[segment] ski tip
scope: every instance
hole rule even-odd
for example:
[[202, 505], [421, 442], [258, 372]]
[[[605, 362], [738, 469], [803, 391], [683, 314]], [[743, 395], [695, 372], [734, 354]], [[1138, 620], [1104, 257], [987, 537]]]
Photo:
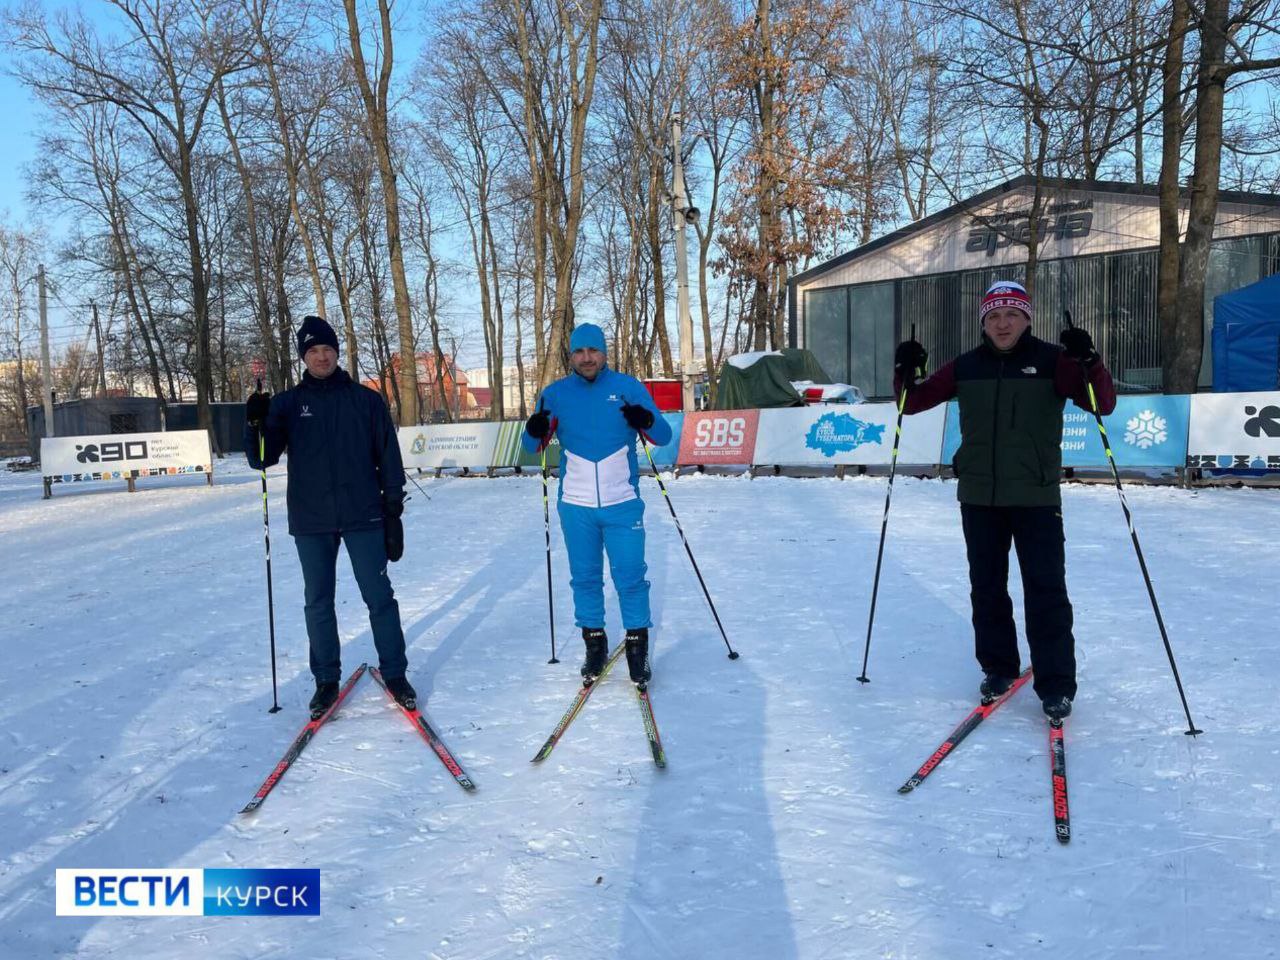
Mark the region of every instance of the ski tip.
[[897, 790], [898, 793], [904, 795], [908, 794], [914, 790], [915, 784], [907, 783], [900, 786]]

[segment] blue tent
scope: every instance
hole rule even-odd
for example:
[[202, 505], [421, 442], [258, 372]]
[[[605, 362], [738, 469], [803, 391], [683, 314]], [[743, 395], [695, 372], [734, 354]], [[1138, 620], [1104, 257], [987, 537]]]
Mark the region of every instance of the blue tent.
[[1213, 391], [1218, 392], [1274, 391], [1280, 384], [1280, 273], [1237, 290], [1214, 298], [1212, 339], [1213, 361]]

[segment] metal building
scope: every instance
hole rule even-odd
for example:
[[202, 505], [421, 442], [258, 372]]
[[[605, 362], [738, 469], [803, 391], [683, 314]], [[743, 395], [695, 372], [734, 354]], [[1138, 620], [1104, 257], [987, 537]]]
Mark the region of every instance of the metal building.
[[[892, 351], [915, 323], [917, 337], [929, 351], [932, 370], [980, 342], [977, 308], [981, 295], [995, 279], [1025, 280], [1026, 244], [1036, 179], [1027, 175], [1005, 183], [796, 275], [788, 285], [789, 344], [811, 349], [832, 378], [859, 386], [869, 398], [892, 398]], [[1054, 342], [1061, 328], [1064, 290], [1075, 322], [1090, 331], [1123, 392], [1159, 391], [1162, 377], [1156, 302], [1159, 219], [1157, 187], [1122, 183], [1056, 180], [1040, 182], [1047, 203], [1039, 223], [1041, 242], [1033, 295], [1035, 335]], [[1205, 354], [1200, 377], [1201, 388], [1211, 387], [1210, 335], [1213, 297], [1280, 272], [1280, 195], [1221, 192], [1205, 289]]]

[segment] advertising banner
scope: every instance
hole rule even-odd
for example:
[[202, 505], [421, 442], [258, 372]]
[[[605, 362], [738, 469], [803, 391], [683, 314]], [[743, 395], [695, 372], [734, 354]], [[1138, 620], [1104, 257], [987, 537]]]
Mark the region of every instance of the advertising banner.
[[476, 422], [470, 423], [424, 425], [398, 428], [398, 437], [405, 469], [450, 469], [466, 467], [472, 469], [486, 469], [491, 463], [501, 424], [494, 422]]
[[1280, 470], [1280, 391], [1209, 394], [1196, 394], [1190, 398], [1190, 427], [1186, 463], [1188, 468], [1227, 469]]
[[[898, 408], [892, 403], [864, 404], [763, 410], [753, 463], [761, 465], [811, 465], [890, 464]], [[942, 445], [945, 410], [937, 406], [932, 410], [905, 418], [898, 460], [905, 464], [937, 464]]]
[[41, 462], [43, 478], [51, 484], [100, 480], [125, 480], [141, 477], [211, 473], [211, 452], [208, 433], [203, 430], [44, 438], [41, 442]]
[[[507, 421], [501, 423], [490, 466], [497, 467], [530, 467], [541, 468], [541, 452], [530, 453], [525, 450], [521, 441], [524, 431], [525, 421]], [[553, 468], [559, 465], [561, 447], [558, 437], [553, 436], [552, 440], [546, 451], [548, 469]]]
[[682, 465], [751, 465], [753, 459], [760, 409], [730, 411], [705, 411], [686, 414], [680, 437], [677, 462]]
[[[672, 430], [672, 439], [666, 445], [659, 447], [651, 446], [649, 452], [655, 464], [660, 468], [672, 467], [676, 462], [681, 443], [682, 429], [685, 416], [683, 412], [669, 412], [662, 415], [670, 425]], [[639, 444], [637, 441], [637, 450], [638, 464], [644, 468], [648, 463], [643, 450], [639, 449]]]
[[[1191, 398], [1185, 395], [1120, 395], [1115, 411], [1103, 418], [1114, 456], [1120, 469], [1140, 467], [1179, 467], [1186, 458]], [[1094, 415], [1068, 402], [1063, 413], [1062, 463], [1064, 467], [1106, 467], [1108, 463]], [[944, 465], [952, 462], [961, 440], [958, 409], [954, 401], [947, 404], [946, 430], [942, 456]]]

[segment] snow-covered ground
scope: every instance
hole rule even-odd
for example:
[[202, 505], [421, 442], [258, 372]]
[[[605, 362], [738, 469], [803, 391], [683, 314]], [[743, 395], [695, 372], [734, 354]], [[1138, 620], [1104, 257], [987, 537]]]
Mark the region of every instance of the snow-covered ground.
[[[271, 715], [258, 478], [238, 462], [221, 465], [214, 488], [197, 478], [142, 481], [137, 494], [68, 485], [42, 503], [37, 476], [0, 473], [4, 568], [0, 618], [0, 957], [164, 958], [761, 958], [1260, 958], [1280, 955], [1280, 750], [1276, 744], [1279, 493], [1272, 491], [1135, 488], [1128, 491], [1201, 738], [1190, 738], [1113, 488], [1065, 487], [1069, 579], [1076, 608], [1081, 689], [1067, 735], [1074, 841], [1062, 847], [1053, 838], [1045, 725], [1031, 691], [1020, 692], [908, 797], [895, 791], [975, 702], [965, 562], [953, 484], [900, 478], [895, 490], [869, 674], [872, 684], [857, 684], [885, 481], [686, 476], [668, 485], [740, 660], [729, 661], [654, 481], [645, 478], [656, 640], [654, 702], [670, 765], [658, 772], [649, 759], [638, 711], [621, 674], [607, 679], [546, 764], [528, 762], [574, 694], [580, 645], [573, 628], [562, 542], [553, 534], [561, 665], [549, 667], [540, 487], [533, 478], [425, 480], [432, 501], [411, 489], [406, 558], [393, 568], [415, 681], [429, 715], [480, 788], [463, 792], [370, 680], [361, 684], [254, 817], [236, 815], [302, 723], [310, 691], [298, 564], [285, 530], [284, 475], [271, 479], [282, 714]], [[319, 867], [324, 911], [319, 918], [66, 919], [53, 915], [55, 867]], [[374, 656], [363, 606], [342, 558], [338, 608], [347, 670]]]

